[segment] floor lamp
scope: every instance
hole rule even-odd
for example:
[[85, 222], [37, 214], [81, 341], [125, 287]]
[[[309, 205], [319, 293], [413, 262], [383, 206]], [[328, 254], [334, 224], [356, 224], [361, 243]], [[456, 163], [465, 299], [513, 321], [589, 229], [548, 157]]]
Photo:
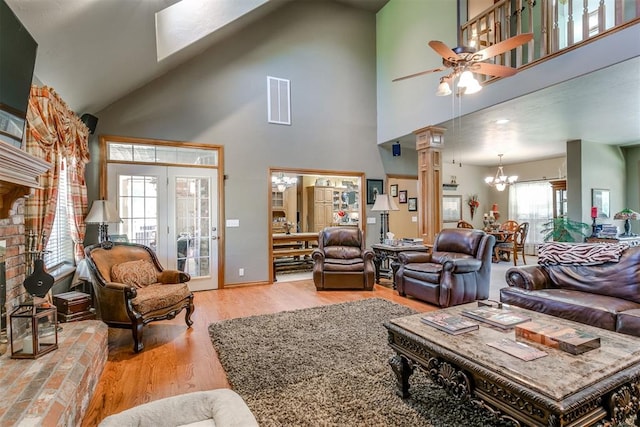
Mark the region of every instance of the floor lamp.
[[380, 212], [381, 218], [380, 243], [384, 243], [384, 239], [386, 234], [389, 230], [388, 221], [388, 211], [398, 211], [399, 209], [395, 202], [390, 198], [388, 194], [378, 194], [375, 199], [374, 205], [371, 209], [372, 212]]
[[123, 222], [111, 204], [106, 200], [97, 200], [92, 203], [90, 211], [85, 219], [85, 223], [90, 224], [99, 224], [98, 242], [102, 243], [109, 240], [108, 229], [107, 223]]

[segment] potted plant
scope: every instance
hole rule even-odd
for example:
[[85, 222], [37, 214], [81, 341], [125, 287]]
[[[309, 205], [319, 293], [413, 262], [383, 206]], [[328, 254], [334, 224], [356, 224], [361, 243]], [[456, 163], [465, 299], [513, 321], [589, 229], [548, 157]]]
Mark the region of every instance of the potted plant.
[[544, 235], [543, 239], [546, 243], [548, 241], [565, 242], [574, 242], [578, 241], [583, 242], [585, 238], [589, 236], [590, 227], [588, 224], [572, 220], [565, 216], [558, 216], [560, 217], [553, 218], [543, 224], [543, 228], [540, 232]]

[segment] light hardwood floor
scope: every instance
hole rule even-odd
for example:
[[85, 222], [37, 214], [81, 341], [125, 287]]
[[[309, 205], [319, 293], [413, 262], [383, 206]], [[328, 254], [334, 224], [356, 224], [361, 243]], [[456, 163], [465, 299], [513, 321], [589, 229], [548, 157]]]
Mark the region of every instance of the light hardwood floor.
[[[192, 317], [194, 324], [191, 329], [186, 328], [183, 312], [174, 320], [151, 323], [144, 328], [143, 339], [146, 348], [139, 354], [133, 354], [130, 330], [109, 329], [109, 353], [108, 360], [83, 422], [83, 426], [95, 426], [105, 417], [143, 403], [174, 395], [230, 386], [211, 343], [208, 333], [208, 324], [219, 320], [278, 312], [377, 297], [408, 306], [420, 312], [435, 311], [436, 307], [411, 298], [400, 297], [396, 291], [376, 284], [373, 291], [329, 291], [317, 292], [311, 280], [289, 281], [279, 276], [278, 281], [272, 285], [239, 286], [213, 291], [195, 292], [195, 311]], [[512, 263], [501, 262], [492, 265], [490, 299], [499, 299], [499, 288], [506, 286], [503, 276]], [[537, 263], [537, 257], [527, 257], [528, 264]]]

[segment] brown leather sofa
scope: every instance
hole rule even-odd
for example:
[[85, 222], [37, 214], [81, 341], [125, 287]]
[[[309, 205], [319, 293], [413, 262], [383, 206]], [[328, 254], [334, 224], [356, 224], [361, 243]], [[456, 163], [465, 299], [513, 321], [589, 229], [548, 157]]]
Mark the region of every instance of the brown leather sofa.
[[409, 252], [402, 252], [398, 254], [399, 267], [395, 276], [396, 287], [401, 296], [409, 295], [440, 307], [447, 307], [489, 298], [491, 262], [495, 237], [480, 230], [461, 228], [443, 230], [437, 235], [431, 253]]
[[312, 253], [312, 258], [314, 262], [313, 273], [314, 282], [317, 290], [342, 289], [353, 289], [372, 290], [375, 280], [375, 268], [373, 262], [374, 255], [373, 251], [365, 249], [365, 242], [361, 231], [358, 227], [339, 226], [337, 227], [328, 227], [319, 232], [318, 241], [318, 247]]
[[506, 274], [507, 287], [500, 290], [500, 298], [502, 302], [531, 310], [630, 335], [640, 336], [640, 246], [624, 250], [617, 262], [607, 262], [597, 265], [534, 265], [509, 268]]

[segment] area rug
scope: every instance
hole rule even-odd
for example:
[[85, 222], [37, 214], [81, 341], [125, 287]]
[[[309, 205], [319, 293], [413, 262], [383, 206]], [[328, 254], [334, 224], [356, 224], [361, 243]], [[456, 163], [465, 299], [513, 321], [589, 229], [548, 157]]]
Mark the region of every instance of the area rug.
[[420, 369], [411, 376], [411, 398], [403, 400], [396, 395], [396, 379], [387, 361], [394, 353], [387, 344], [387, 332], [383, 325], [383, 321], [415, 313], [412, 309], [378, 298], [265, 315], [227, 320], [210, 324], [209, 333], [233, 389], [243, 397], [261, 426], [383, 426], [484, 427], [497, 425], [484, 411], [449, 396], [439, 387], [433, 384]]

